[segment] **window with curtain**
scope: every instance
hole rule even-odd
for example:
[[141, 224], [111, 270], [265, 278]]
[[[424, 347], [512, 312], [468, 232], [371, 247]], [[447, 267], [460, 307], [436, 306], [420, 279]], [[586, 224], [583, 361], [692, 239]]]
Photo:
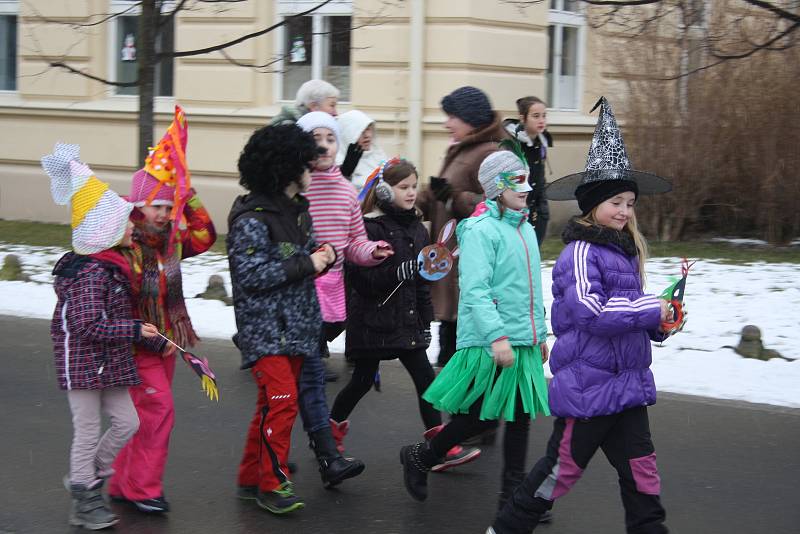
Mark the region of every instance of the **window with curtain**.
[[[138, 17], [125, 15], [115, 18], [116, 30], [116, 36], [112, 53], [114, 59], [116, 80], [123, 82], [136, 80], [137, 76], [138, 60], [137, 48], [138, 42]], [[172, 96], [173, 92], [174, 60], [170, 58], [159, 63], [155, 70], [155, 96]], [[172, 19], [159, 35], [156, 42], [156, 52], [166, 51], [170, 52], [174, 51], [174, 24]], [[137, 87], [116, 87], [116, 93], [123, 95], [135, 95], [139, 93]]]
[[[294, 100], [297, 91], [302, 84], [310, 79], [321, 78], [336, 86], [341, 91], [340, 100], [349, 102], [351, 95], [351, 50], [352, 4], [348, 2], [334, 2], [325, 9], [315, 12], [311, 15], [291, 19], [282, 28], [280, 53], [282, 57], [280, 72], [281, 100]], [[280, 3], [281, 17], [288, 17], [294, 12], [302, 12], [307, 7], [301, 2], [289, 1]]]
[[548, 34], [549, 40], [549, 46], [547, 76], [547, 101], [550, 108], [570, 110], [578, 109], [580, 104], [580, 72], [583, 55], [583, 36], [585, 20], [579, 9], [579, 1], [565, 0], [551, 0], [550, 5]]

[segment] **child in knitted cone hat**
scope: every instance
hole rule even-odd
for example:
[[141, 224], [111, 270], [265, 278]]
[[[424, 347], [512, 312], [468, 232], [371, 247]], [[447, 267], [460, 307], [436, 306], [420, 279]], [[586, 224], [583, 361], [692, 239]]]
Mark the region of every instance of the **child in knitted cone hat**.
[[[51, 192], [56, 204], [71, 206], [73, 252], [66, 253], [56, 264], [54, 287], [58, 298], [51, 325], [56, 371], [60, 388], [66, 390], [72, 416], [74, 431], [70, 454], [70, 471], [64, 480], [74, 499], [69, 523], [94, 530], [111, 526], [119, 521], [106, 504], [101, 494], [103, 482], [113, 471], [111, 465], [119, 450], [138, 428], [139, 421], [128, 390], [139, 382], [133, 357], [133, 345], [160, 351], [165, 341], [159, 337], [155, 326], [137, 320], [131, 305], [131, 270], [120, 250], [131, 246], [132, 225], [128, 218], [133, 206], [122, 199], [94, 175], [90, 168], [79, 160], [79, 146], [58, 143], [53, 153], [42, 158], [42, 166], [51, 179]], [[102, 413], [110, 416], [110, 427], [99, 440]]]
[[422, 397], [436, 408], [454, 415], [451, 420], [432, 440], [403, 447], [401, 453], [406, 488], [413, 498], [423, 501], [427, 496], [427, 472], [440, 462], [451, 447], [496, 426], [500, 416], [506, 420], [502, 481], [501, 506], [524, 476], [530, 420], [538, 414], [549, 415], [546, 383], [543, 369], [548, 353], [538, 246], [533, 228], [527, 221], [528, 168], [524, 158], [515, 152], [499, 151], [486, 156], [479, 168], [479, 181], [487, 197], [484, 212], [459, 222], [457, 234], [460, 253], [458, 318], [456, 352]]
[[[193, 346], [198, 340], [190, 321], [183, 296], [180, 260], [206, 252], [216, 240], [214, 225], [191, 185], [186, 156], [188, 136], [188, 122], [182, 109], [176, 105], [174, 119], [157, 146], [150, 151], [143, 168], [133, 174], [130, 198], [135, 207], [131, 217], [135, 225], [133, 236], [134, 244], [132, 263], [142, 269], [135, 288], [138, 313], [145, 320], [154, 324], [178, 345], [185, 348]], [[137, 349], [136, 361], [142, 384], [131, 389], [131, 395], [139, 413], [140, 430], [120, 454], [114, 466], [116, 472], [110, 483], [110, 494], [133, 503], [143, 512], [167, 512], [169, 507], [164, 497], [162, 480], [168, 451], [169, 439], [174, 420], [174, 410], [171, 387], [176, 357], [171, 350], [166, 354]]]

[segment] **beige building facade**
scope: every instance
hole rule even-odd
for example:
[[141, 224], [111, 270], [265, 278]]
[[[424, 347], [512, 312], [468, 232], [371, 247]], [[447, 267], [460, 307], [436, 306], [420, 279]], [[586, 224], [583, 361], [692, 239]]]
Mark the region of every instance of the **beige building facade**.
[[[601, 73], [592, 67], [591, 37], [578, 1], [554, 0], [524, 6], [502, 0], [333, 0], [314, 12], [265, 34], [216, 52], [177, 58], [158, 67], [155, 138], [159, 138], [171, 119], [173, 105], [183, 105], [189, 120], [188, 158], [193, 183], [223, 233], [229, 204], [239, 192], [236, 168], [237, 157], [252, 131], [266, 124], [284, 105], [292, 105], [298, 85], [311, 78], [327, 79], [342, 90], [338, 112], [359, 108], [377, 121], [377, 141], [388, 154], [400, 154], [418, 164], [423, 181], [436, 174], [449, 141], [439, 106], [441, 98], [459, 86], [474, 85], [484, 90], [503, 117], [516, 117], [515, 99], [536, 94], [548, 102], [549, 129], [554, 137], [548, 180], [582, 169], [595, 120], [586, 113], [601, 92]], [[130, 81], [136, 77], [137, 2], [113, 0], [58, 1], [46, 0], [0, 1], [0, 131], [0, 218], [66, 223], [68, 211], [51, 203], [49, 183], [38, 162], [59, 141], [81, 144], [81, 158], [118, 192], [127, 193], [131, 173], [142, 164], [137, 158], [137, 89], [111, 86], [47, 65], [59, 60], [76, 69], [107, 80]], [[187, 51], [211, 46], [268, 28], [288, 16], [316, 7], [320, 1], [261, 0], [217, 5], [198, 2], [179, 12], [159, 43], [164, 50]], [[553, 206], [555, 223], [569, 214], [571, 206]], [[100, 23], [109, 13], [119, 15]]]

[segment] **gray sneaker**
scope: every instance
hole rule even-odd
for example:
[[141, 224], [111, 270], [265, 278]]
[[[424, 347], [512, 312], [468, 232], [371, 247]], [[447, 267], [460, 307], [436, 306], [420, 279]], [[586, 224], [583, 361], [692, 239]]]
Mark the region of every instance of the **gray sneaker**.
[[70, 525], [82, 527], [89, 530], [98, 530], [108, 528], [119, 522], [118, 518], [108, 507], [101, 494], [101, 488], [102, 484], [98, 484], [90, 489], [83, 485], [71, 484], [70, 489], [73, 499], [73, 504], [69, 521]]

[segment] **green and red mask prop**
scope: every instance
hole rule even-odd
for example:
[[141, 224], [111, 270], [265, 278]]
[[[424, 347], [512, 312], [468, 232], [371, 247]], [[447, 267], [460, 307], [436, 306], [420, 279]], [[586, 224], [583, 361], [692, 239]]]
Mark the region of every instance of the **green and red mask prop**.
[[682, 277], [678, 278], [673, 277], [673, 281], [658, 297], [668, 302], [672, 319], [661, 323], [661, 330], [668, 335], [672, 335], [681, 330], [685, 324], [686, 318], [684, 308], [684, 296], [688, 274], [690, 269], [696, 262], [689, 263], [687, 258], [683, 258], [681, 266]]

